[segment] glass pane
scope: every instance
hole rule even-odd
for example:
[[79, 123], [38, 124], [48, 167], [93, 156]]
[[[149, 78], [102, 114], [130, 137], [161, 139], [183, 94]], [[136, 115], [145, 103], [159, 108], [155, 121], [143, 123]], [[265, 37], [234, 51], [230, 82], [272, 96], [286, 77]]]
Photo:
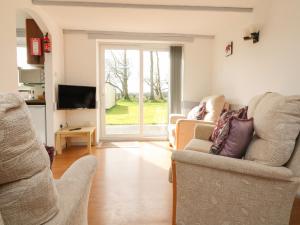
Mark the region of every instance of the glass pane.
[[169, 87], [170, 65], [170, 57], [168, 51], [144, 51], [144, 66], [143, 70], [144, 74], [144, 91], [143, 95], [144, 107], [143, 111], [144, 113], [144, 123], [143, 130], [145, 136], [167, 136], [168, 112], [168, 105]]
[[105, 123], [106, 135], [124, 135], [139, 134], [140, 130], [139, 121], [139, 80], [140, 74], [139, 61], [139, 50], [127, 50], [123, 49], [117, 50], [107, 49], [105, 52], [105, 109], [106, 113], [105, 118]]

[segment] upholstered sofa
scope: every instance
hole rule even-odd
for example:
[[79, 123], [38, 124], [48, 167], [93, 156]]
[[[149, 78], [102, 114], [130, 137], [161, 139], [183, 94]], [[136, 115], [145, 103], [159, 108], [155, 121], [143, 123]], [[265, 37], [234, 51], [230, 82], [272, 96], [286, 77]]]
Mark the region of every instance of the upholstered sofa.
[[268, 93], [252, 99], [249, 104], [248, 117], [253, 117], [255, 134], [248, 147], [244, 159], [235, 159], [218, 155], [208, 154], [211, 144], [209, 138], [214, 126], [200, 123], [195, 130], [195, 137], [186, 147], [184, 151], [174, 151], [172, 155], [173, 203], [173, 224], [206, 225], [240, 225], [288, 225], [292, 206], [299, 187], [300, 177], [300, 140], [299, 136], [300, 124], [300, 96], [285, 97], [275, 93]]
[[186, 145], [193, 137], [194, 133], [194, 129], [197, 124], [211, 124], [211, 125], [215, 124], [221, 113], [224, 109], [228, 109], [229, 104], [225, 102], [225, 97], [222, 95], [216, 95], [212, 96], [208, 96], [204, 98], [201, 102], [206, 102], [206, 114], [203, 120], [188, 119], [186, 115], [180, 114], [170, 114], [169, 119], [168, 132], [169, 142], [171, 146], [175, 149], [183, 149]]
[[32, 125], [30, 115], [24, 100], [16, 94], [0, 94], [0, 225], [37, 225], [41, 224], [52, 225], [88, 225], [87, 214], [88, 204], [90, 188], [93, 176], [96, 170], [97, 162], [94, 156], [85, 156], [75, 162], [63, 175], [60, 179], [54, 181], [50, 168], [50, 162], [49, 157], [42, 143], [37, 137]]

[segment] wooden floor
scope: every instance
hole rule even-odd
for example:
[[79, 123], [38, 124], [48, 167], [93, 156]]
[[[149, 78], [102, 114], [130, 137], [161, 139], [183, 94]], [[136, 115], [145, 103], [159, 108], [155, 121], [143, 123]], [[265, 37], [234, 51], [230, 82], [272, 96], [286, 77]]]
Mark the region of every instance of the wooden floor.
[[[172, 195], [172, 187], [168, 180], [168, 170], [170, 163], [170, 153], [167, 142], [114, 142], [112, 143], [104, 143], [101, 148], [93, 148], [93, 153], [97, 158], [99, 163], [91, 191], [89, 206], [89, 225], [171, 225]], [[59, 178], [70, 165], [79, 158], [87, 154], [87, 149], [83, 147], [73, 147], [63, 151], [64, 154], [56, 156], [52, 169], [55, 178]], [[300, 200], [296, 199], [293, 208], [290, 225], [300, 225]]]
[[[104, 144], [102, 149], [93, 149], [93, 153], [97, 158], [99, 163], [91, 191], [89, 206], [89, 225], [171, 225], [172, 196], [172, 187], [168, 180], [168, 171], [170, 164], [170, 158], [171, 152], [167, 150], [169, 145], [165, 142], [132, 142], [130, 143], [110, 143]], [[88, 153], [87, 149], [75, 147], [64, 151], [63, 154], [56, 157], [52, 168], [55, 178], [59, 178], [72, 162]]]

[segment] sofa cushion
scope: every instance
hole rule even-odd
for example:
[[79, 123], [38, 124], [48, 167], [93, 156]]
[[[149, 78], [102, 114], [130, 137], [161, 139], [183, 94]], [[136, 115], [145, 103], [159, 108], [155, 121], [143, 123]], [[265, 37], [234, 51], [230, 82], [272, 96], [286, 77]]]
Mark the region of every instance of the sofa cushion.
[[300, 96], [283, 96], [277, 93], [267, 93], [262, 96], [257, 96], [250, 101], [248, 115], [254, 118], [254, 124], [255, 136], [250, 144], [245, 157], [248, 160], [253, 160], [271, 166], [281, 166], [288, 162], [295, 147], [295, 142], [300, 130]]
[[205, 108], [206, 106], [206, 114], [204, 117], [204, 121], [215, 122], [216, 122], [219, 117], [221, 114], [225, 104], [225, 96], [223, 95], [215, 95], [213, 96], [209, 96], [204, 98], [204, 99], [201, 101], [206, 103]]
[[[295, 176], [300, 177], [300, 145], [300, 133], [296, 141], [295, 148], [291, 157], [289, 161], [286, 165], [286, 167], [287, 167], [292, 171]], [[299, 190], [300, 192], [300, 189]]]
[[214, 142], [211, 148], [210, 153], [215, 154], [219, 154], [222, 150], [224, 146], [226, 140], [229, 134], [230, 128], [230, 124], [233, 117], [236, 117], [240, 119], [247, 119], [247, 107], [243, 107], [237, 111], [231, 110], [232, 111], [227, 111], [221, 115], [215, 127], [211, 136], [210, 140]]
[[253, 136], [253, 130], [254, 132], [253, 123], [253, 118], [249, 119], [240, 119], [236, 117], [233, 117], [230, 122], [230, 129], [228, 135], [228, 136], [225, 141], [224, 146], [221, 151], [220, 155], [233, 158], [242, 158], [245, 154], [245, 152]]
[[49, 157], [43, 145], [39, 140], [36, 135], [32, 125], [28, 109], [24, 101], [17, 94], [0, 94], [0, 210], [5, 224], [22, 224], [31, 225], [42, 224], [54, 216], [58, 211], [57, 196], [57, 192], [55, 187], [50, 169], [50, 164]]
[[191, 150], [201, 152], [207, 153], [209, 152], [212, 145], [212, 142], [210, 141], [198, 139], [193, 139], [186, 145], [185, 150]]

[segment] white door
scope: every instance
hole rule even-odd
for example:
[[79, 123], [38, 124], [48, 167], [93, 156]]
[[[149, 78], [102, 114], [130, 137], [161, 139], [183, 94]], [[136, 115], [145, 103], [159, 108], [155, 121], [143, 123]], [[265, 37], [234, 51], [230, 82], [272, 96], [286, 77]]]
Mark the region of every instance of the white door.
[[169, 108], [168, 102], [169, 96], [169, 85], [170, 63], [169, 48], [148, 48], [144, 46], [102, 46], [101, 51], [101, 62], [102, 68], [100, 78], [100, 94], [101, 98], [100, 100], [101, 130], [100, 134], [101, 138], [118, 137], [130, 138], [153, 137], [166, 137], [167, 133], [168, 114]]

